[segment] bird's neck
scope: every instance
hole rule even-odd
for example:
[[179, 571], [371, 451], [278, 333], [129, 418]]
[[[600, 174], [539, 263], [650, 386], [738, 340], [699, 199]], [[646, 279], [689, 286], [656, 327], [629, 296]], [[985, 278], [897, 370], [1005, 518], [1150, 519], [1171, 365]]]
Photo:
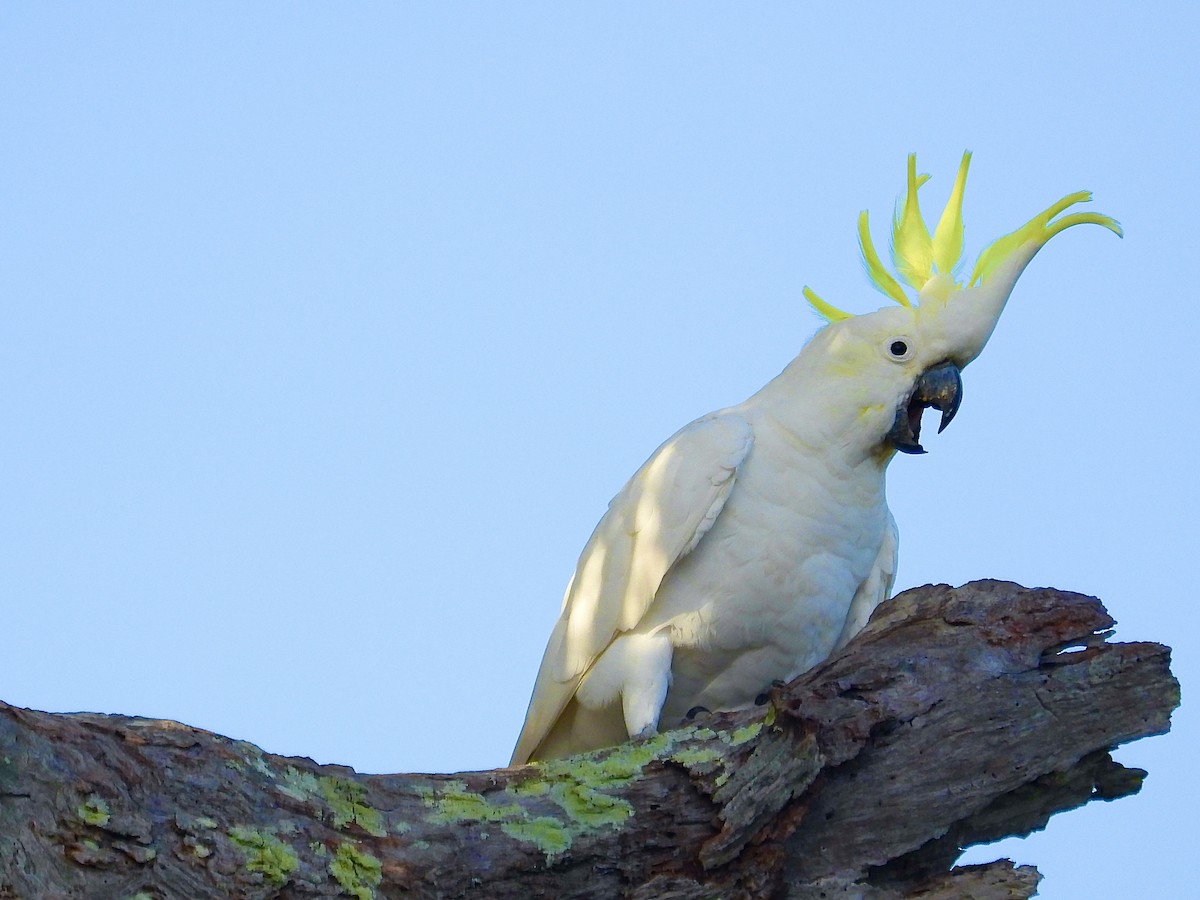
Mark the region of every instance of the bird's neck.
[[881, 473], [894, 455], [894, 450], [883, 440], [895, 411], [881, 408], [860, 408], [831, 388], [827, 379], [793, 364], [744, 403], [746, 414], [769, 423], [796, 452], [809, 456], [827, 458], [829, 466], [874, 469]]

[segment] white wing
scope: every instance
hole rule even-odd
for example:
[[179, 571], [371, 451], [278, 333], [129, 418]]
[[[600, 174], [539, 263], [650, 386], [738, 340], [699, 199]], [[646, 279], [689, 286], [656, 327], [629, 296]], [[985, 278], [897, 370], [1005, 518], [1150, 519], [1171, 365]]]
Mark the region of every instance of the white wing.
[[874, 610], [889, 597], [894, 583], [898, 559], [898, 531], [894, 518], [888, 513], [888, 524], [880, 550], [869, 574], [860, 585], [851, 603], [842, 632], [834, 649], [839, 649], [864, 628]]
[[689, 424], [663, 444], [615, 497], [582, 552], [537, 677], [526, 720], [513, 755], [512, 765], [525, 763], [548, 736], [575, 693], [582, 676], [619, 633], [634, 628], [650, 606], [663, 579], [677, 561], [692, 551], [713, 525], [731, 491], [739, 468], [752, 446], [753, 434], [750, 424], [732, 412], [715, 413]]

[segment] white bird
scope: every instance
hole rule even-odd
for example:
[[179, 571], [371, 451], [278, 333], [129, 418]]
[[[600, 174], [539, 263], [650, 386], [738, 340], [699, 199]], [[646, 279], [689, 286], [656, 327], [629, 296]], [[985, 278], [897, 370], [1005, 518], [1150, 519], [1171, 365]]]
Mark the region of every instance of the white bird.
[[511, 764], [568, 756], [679, 725], [693, 708], [720, 710], [747, 706], [773, 681], [791, 679], [825, 659], [857, 633], [892, 589], [899, 536], [885, 497], [885, 471], [895, 452], [920, 453], [920, 416], [927, 406], [941, 410], [941, 431], [955, 415], [961, 399], [960, 370], [981, 353], [1022, 270], [1049, 238], [1075, 224], [1096, 223], [1122, 234], [1115, 220], [1097, 213], [1059, 214], [1091, 194], [1071, 194], [982, 252], [965, 286], [953, 278], [963, 245], [962, 198], [971, 155], [967, 153], [933, 236], [920, 215], [915, 157], [909, 156], [906, 195], [893, 224], [893, 262], [915, 299], [882, 264], [871, 242], [865, 211], [858, 217], [861, 248], [869, 277], [897, 305], [851, 317], [804, 288], [805, 297], [827, 322], [776, 379], [741, 404], [708, 415], [684, 427], [659, 447], [611, 503], [581, 554], [542, 662]]

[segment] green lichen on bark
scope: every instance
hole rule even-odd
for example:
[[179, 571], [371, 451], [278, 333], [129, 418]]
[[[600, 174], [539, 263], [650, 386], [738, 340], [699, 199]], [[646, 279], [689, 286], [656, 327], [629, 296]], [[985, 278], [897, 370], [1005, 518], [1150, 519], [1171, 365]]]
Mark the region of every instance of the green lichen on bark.
[[229, 830], [228, 835], [231, 842], [240, 849], [245, 857], [245, 866], [248, 871], [261, 873], [266, 880], [279, 886], [286, 883], [290, 875], [299, 866], [299, 860], [294, 850], [274, 834], [267, 831], [238, 826]]
[[316, 776], [298, 769], [293, 766], [288, 766], [278, 780], [276, 789], [293, 799], [303, 802], [309, 802], [312, 798], [321, 796], [321, 789]]
[[349, 841], [338, 846], [328, 867], [330, 873], [345, 892], [359, 900], [372, 900], [375, 896], [375, 888], [382, 882], [382, 864], [377, 858]]
[[77, 809], [77, 814], [82, 821], [90, 825], [101, 827], [106, 826], [110, 820], [110, 809], [107, 801], [95, 794], [91, 794]]
[[518, 841], [532, 844], [545, 854], [547, 861], [551, 861], [558, 855], [570, 848], [574, 839], [574, 834], [558, 819], [551, 817], [538, 817], [526, 821], [505, 823], [500, 826], [503, 832]]
[[[677, 761], [718, 764], [724, 757], [718, 750], [688, 748], [686, 743], [719, 737], [726, 746], [735, 743], [730, 735], [705, 728], [688, 728], [675, 732], [657, 735], [647, 740], [564, 759], [532, 764], [525, 778], [511, 782], [498, 799], [471, 788], [462, 780], [454, 779], [424, 793], [423, 799], [430, 812], [426, 820], [435, 824], [498, 824], [502, 832], [515, 840], [534, 845], [546, 855], [548, 863], [567, 851], [579, 837], [599, 829], [620, 829], [636, 813], [631, 803], [619, 794], [644, 774], [647, 765], [681, 756]], [[547, 815], [545, 801], [549, 801], [555, 811]]]
[[316, 779], [322, 796], [329, 807], [335, 828], [344, 829], [351, 824], [355, 824], [368, 834], [377, 837], [386, 837], [387, 831], [382, 814], [366, 802], [367, 792], [362, 785], [346, 779], [326, 776]]
[[523, 808], [516, 802], [497, 804], [478, 792], [468, 789], [465, 781], [447, 781], [444, 786], [426, 799], [426, 805], [431, 806], [433, 811], [426, 817], [428, 821], [438, 824], [448, 824], [470, 822], [501, 822], [519, 819], [525, 815]]

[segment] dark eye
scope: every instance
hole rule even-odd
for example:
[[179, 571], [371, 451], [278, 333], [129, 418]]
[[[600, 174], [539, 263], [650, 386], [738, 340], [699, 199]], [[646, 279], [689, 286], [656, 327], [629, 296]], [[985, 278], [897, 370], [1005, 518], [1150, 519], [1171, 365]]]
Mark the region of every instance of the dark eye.
[[895, 357], [903, 357], [908, 353], [909, 349], [907, 342], [900, 340], [895, 340], [890, 344], [889, 351]]

